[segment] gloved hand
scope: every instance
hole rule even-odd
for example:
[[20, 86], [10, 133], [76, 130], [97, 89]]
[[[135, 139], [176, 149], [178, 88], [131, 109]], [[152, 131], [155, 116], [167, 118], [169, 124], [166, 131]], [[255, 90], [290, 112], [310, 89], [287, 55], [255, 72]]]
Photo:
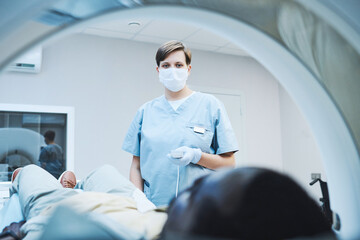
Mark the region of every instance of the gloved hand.
[[[168, 159], [172, 161], [175, 164], [181, 166], [185, 166], [189, 164], [190, 162], [196, 164], [198, 163], [201, 157], [202, 152], [201, 151], [199, 148], [192, 148], [184, 146], [182, 146], [172, 151], [172, 154], [167, 154]], [[178, 158], [173, 158], [175, 157], [171, 155], [179, 155], [177, 154], [178, 152], [181, 156], [181, 152], [183, 156], [182, 157]]]

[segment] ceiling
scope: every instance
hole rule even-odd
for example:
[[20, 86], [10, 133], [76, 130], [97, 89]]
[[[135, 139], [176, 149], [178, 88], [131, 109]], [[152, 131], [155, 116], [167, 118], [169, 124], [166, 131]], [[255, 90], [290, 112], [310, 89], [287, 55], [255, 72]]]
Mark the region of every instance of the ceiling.
[[220, 36], [195, 26], [177, 22], [151, 19], [140, 19], [138, 18], [125, 21], [116, 20], [107, 22], [100, 23], [88, 27], [82, 30], [82, 33], [107, 37], [124, 39], [150, 43], [162, 44], [163, 43], [170, 40], [179, 40], [186, 44], [190, 49], [195, 49], [219, 53], [241, 56], [249, 56], [246, 52]]

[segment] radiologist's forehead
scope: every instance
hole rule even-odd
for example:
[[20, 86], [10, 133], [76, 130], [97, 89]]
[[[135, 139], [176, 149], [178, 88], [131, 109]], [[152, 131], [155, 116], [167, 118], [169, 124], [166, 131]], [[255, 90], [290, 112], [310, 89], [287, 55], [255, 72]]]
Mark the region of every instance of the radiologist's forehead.
[[213, 202], [221, 205], [228, 201], [229, 196], [235, 199], [240, 198], [243, 194], [245, 189], [244, 186], [244, 178], [243, 174], [239, 174], [236, 170], [224, 170], [226, 171], [221, 171], [210, 174], [194, 184], [192, 188], [190, 189], [191, 193], [190, 201], [193, 203], [199, 203], [205, 199], [212, 199]]
[[160, 64], [164, 62], [171, 63], [181, 62], [182, 63], [186, 65], [186, 57], [184, 51], [180, 50], [176, 51], [175, 51], [171, 53], [162, 61], [160, 61]]
[[[235, 192], [233, 196], [228, 194], [224, 194], [224, 189], [223, 191], [224, 184], [232, 184], [228, 182], [231, 180], [231, 171], [229, 180], [229, 172], [219, 173], [213, 173], [202, 177], [196, 180], [191, 187], [187, 189], [180, 193], [176, 199], [172, 202], [169, 208], [169, 218], [170, 228], [181, 229], [178, 225], [184, 224], [183, 220], [191, 221], [194, 217], [196, 218], [201, 210], [204, 206], [204, 201], [206, 201], [207, 206], [218, 210], [221, 209], [226, 212], [232, 212], [237, 204], [238, 197]], [[229, 202], [229, 197], [231, 198]]]
[[[195, 205], [199, 203], [200, 205], [204, 198], [216, 200], [216, 202], [222, 203], [221, 199], [224, 197], [222, 191], [225, 184], [232, 184], [228, 182], [231, 180], [231, 171], [223, 171], [219, 172], [215, 172], [205, 176], [201, 177], [195, 181], [191, 187], [181, 192], [173, 204], [173, 207], [180, 207], [184, 210], [186, 209], [188, 204]], [[229, 178], [230, 175], [230, 180]]]
[[179, 194], [177, 198], [174, 198], [174, 199], [171, 203], [168, 210], [168, 219], [167, 224], [169, 228], [176, 229], [181, 228], [181, 226], [182, 222], [189, 212], [188, 206], [189, 206], [190, 201], [189, 201], [191, 192], [187, 191], [183, 191], [183, 192]]
[[178, 208], [180, 207], [184, 210], [185, 210], [187, 206], [194, 198], [201, 187], [202, 182], [203, 182], [206, 177], [206, 176], [198, 179], [194, 182], [192, 186], [185, 190], [181, 192], [172, 204], [172, 207]]
[[177, 208], [182, 208], [180, 209], [184, 210], [189, 202], [189, 197], [190, 199], [191, 192], [186, 190], [187, 191], [185, 191], [180, 194], [179, 195], [176, 199], [173, 205]]

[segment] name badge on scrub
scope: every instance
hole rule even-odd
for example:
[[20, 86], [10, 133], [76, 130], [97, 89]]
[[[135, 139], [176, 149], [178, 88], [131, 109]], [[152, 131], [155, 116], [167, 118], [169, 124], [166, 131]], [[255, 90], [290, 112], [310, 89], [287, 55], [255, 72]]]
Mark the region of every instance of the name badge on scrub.
[[193, 130], [195, 131], [193, 132], [204, 134], [205, 132], [205, 128], [196, 126], [194, 126]]

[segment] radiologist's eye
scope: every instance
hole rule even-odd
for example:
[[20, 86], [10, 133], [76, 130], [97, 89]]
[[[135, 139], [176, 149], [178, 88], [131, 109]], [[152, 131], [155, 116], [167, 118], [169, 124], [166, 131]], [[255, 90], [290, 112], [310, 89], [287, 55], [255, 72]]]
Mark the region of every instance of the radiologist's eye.
[[161, 67], [163, 68], [167, 68], [171, 65], [167, 64], [162, 64]]
[[178, 63], [177, 63], [176, 66], [177, 68], [181, 68], [185, 65]]

